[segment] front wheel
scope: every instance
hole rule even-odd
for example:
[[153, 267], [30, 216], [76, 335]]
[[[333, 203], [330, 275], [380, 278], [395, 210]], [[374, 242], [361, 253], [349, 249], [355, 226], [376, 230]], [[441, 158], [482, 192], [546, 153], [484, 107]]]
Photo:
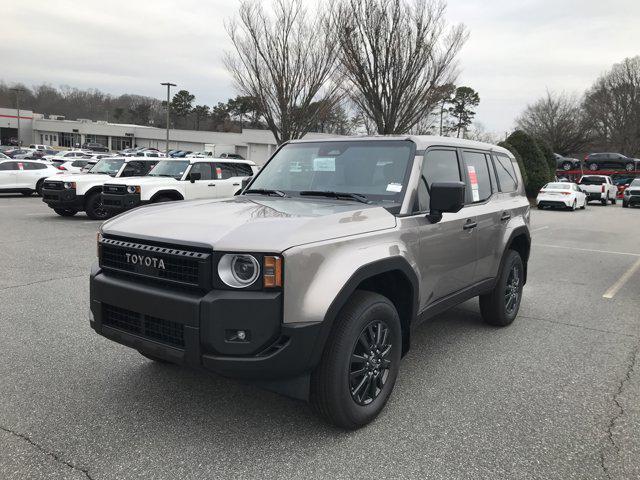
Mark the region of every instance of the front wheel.
[[609, 202], [609, 195], [607, 194], [606, 198], [601, 200], [601, 203], [603, 206], [607, 206]]
[[516, 317], [521, 303], [523, 286], [524, 286], [524, 268], [522, 259], [517, 251], [513, 250], [508, 250], [498, 279], [494, 288], [490, 293], [480, 296], [480, 308], [482, 317], [486, 323], [496, 326], [506, 326], [512, 323]]
[[634, 163], [627, 163], [625, 166], [625, 170], [629, 172], [633, 171], [635, 168], [635, 167]]
[[85, 211], [88, 217], [93, 220], [105, 220], [110, 218], [111, 214], [108, 210], [104, 208], [102, 201], [102, 196], [101, 192], [96, 192], [89, 194], [85, 204]]
[[318, 367], [313, 373], [311, 379], [310, 401], [315, 411], [328, 422], [345, 429], [355, 429], [370, 423], [382, 410], [391, 394], [398, 374], [402, 343], [401, 327], [398, 314], [392, 302], [380, 294], [360, 290], [355, 292], [336, 319]]
[[71, 217], [77, 214], [78, 211], [74, 209], [54, 209], [54, 212], [59, 215], [65, 217]]
[[563, 162], [562, 164], [562, 168], [564, 171], [568, 171], [571, 170], [572, 166], [573, 165], [569, 162]]
[[623, 200], [622, 205], [623, 208], [629, 208], [629, 206], [628, 202], [627, 202]]
[[589, 169], [592, 171], [594, 171], [598, 170], [598, 164], [596, 163], [590, 163], [589, 165]]

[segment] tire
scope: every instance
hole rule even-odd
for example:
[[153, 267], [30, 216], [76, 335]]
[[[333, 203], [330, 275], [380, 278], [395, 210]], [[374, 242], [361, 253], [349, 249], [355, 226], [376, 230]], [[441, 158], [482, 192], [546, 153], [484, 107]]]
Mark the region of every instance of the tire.
[[138, 350], [140, 354], [148, 359], [161, 364], [168, 364], [172, 362], [170, 362], [166, 360], [144, 352], [139, 350]]
[[38, 196], [42, 197], [42, 191], [44, 180], [44, 178], [43, 178], [39, 180], [36, 185], [36, 192]]
[[158, 197], [154, 199], [152, 203], [160, 203], [169, 202], [173, 201], [173, 199], [169, 197], [165, 196], [158, 196]]
[[35, 193], [33, 190], [27, 190], [29, 191], [24, 191], [20, 192], [23, 196], [28, 197]]
[[568, 171], [572, 169], [572, 164], [569, 162], [563, 162], [562, 164], [562, 168], [564, 171]]
[[[327, 422], [344, 429], [355, 429], [370, 423], [382, 410], [391, 394], [398, 374], [402, 345], [402, 337], [399, 316], [394, 306], [389, 299], [376, 293], [358, 290], [352, 296], [337, 316], [328, 339], [319, 365], [311, 377], [310, 400], [313, 409]], [[377, 350], [370, 349], [366, 344], [372, 345], [376, 334], [383, 337]], [[351, 361], [354, 356], [363, 361]], [[377, 330], [379, 325], [385, 332]]]
[[574, 200], [574, 201], [571, 207], [571, 211], [575, 211], [577, 208], [577, 200]]
[[627, 163], [625, 166], [625, 170], [629, 172], [633, 171], [635, 170], [635, 166], [634, 163]]
[[[509, 249], [505, 255], [501, 271], [494, 288], [490, 293], [480, 296], [480, 306], [481, 314], [485, 322], [491, 325], [503, 327], [511, 324], [517, 316], [522, 297], [522, 292], [524, 277], [524, 268], [522, 260], [518, 252]], [[514, 268], [517, 273], [517, 281], [513, 276]], [[513, 298], [511, 294], [517, 294]]]
[[77, 214], [78, 211], [73, 209], [54, 209], [54, 212], [59, 215], [63, 217], [71, 217]]
[[589, 170], [594, 171], [598, 170], [598, 164], [596, 163], [591, 163], [588, 165], [589, 169]]
[[617, 203], [617, 198], [614, 196], [611, 200], [611, 204], [614, 205]]
[[627, 202], [623, 200], [622, 205], [623, 208], [629, 208], [629, 206], [628, 202]]
[[539, 210], [543, 210], [544, 207], [541, 205], [537, 205], [537, 207]]
[[607, 206], [609, 202], [609, 196], [607, 192], [606, 198], [601, 200], [601, 203], [603, 206]]
[[103, 208], [102, 201], [101, 192], [94, 192], [89, 194], [85, 202], [85, 211], [88, 217], [93, 220], [105, 220], [111, 217], [112, 213]]

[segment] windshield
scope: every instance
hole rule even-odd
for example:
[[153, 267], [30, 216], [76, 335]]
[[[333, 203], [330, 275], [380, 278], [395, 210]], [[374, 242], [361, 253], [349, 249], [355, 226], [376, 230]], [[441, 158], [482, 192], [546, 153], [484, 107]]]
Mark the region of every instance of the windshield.
[[95, 164], [88, 173], [91, 174], [107, 174], [111, 176], [115, 176], [117, 174], [124, 162], [124, 159], [102, 159]]
[[189, 161], [169, 160], [161, 161], [148, 173], [149, 176], [170, 177], [174, 178], [179, 180], [184, 174], [189, 165]]
[[635, 179], [631, 182], [629, 186], [638, 187], [640, 187], [640, 177], [639, 179]]
[[605, 177], [597, 176], [593, 176], [589, 177], [582, 177], [579, 183], [581, 185], [600, 185], [606, 182], [606, 181]]
[[259, 173], [249, 190], [274, 191], [283, 192], [288, 195], [308, 195], [314, 192], [337, 192], [363, 195], [369, 200], [380, 201], [401, 202], [414, 146], [412, 142], [403, 140], [395, 141], [374, 141], [346, 141], [295, 143], [284, 146]]

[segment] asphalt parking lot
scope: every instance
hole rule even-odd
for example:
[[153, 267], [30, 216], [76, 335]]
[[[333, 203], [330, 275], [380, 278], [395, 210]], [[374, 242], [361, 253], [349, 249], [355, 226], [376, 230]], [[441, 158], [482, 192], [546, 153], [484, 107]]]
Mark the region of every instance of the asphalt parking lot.
[[59, 218], [36, 197], [0, 196], [0, 479], [47, 478], [108, 479], [115, 478], [194, 479], [217, 478], [375, 478], [640, 479], [640, 267], [640, 210], [591, 204], [586, 211], [532, 211], [533, 247], [523, 304], [515, 324], [502, 330], [482, 324], [475, 300], [431, 320], [414, 334], [412, 349], [403, 362], [396, 388], [387, 407], [374, 424], [350, 434], [323, 425], [304, 404], [227, 379], [150, 362], [136, 352], [98, 336], [89, 328], [88, 273], [95, 256], [95, 235], [99, 224], [82, 216]]

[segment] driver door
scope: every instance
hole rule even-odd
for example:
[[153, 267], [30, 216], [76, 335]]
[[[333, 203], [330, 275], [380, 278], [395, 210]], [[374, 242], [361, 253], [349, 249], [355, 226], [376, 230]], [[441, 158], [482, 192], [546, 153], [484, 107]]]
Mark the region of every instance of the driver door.
[[[199, 162], [193, 164], [189, 173], [186, 178], [186, 185], [185, 190], [187, 194], [186, 200], [202, 198], [212, 198], [216, 197], [216, 186], [213, 175], [213, 164], [206, 162]], [[193, 173], [200, 173], [200, 179], [192, 182], [188, 177]]]
[[473, 284], [477, 256], [476, 217], [469, 212], [466, 206], [456, 213], [444, 213], [440, 222], [432, 223], [424, 216], [429, 210], [429, 187], [433, 182], [465, 181], [462, 171], [462, 162], [454, 148], [437, 147], [427, 151], [423, 159], [422, 172], [418, 193], [416, 210], [420, 212], [417, 221], [417, 230], [419, 241], [419, 263], [421, 282], [421, 291], [420, 306], [421, 310], [433, 303], [457, 292]]

